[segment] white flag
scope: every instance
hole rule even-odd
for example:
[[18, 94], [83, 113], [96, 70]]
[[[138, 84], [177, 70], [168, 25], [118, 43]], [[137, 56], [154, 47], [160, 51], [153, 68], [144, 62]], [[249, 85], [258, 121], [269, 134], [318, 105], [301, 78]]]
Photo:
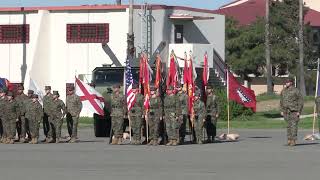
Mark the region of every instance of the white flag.
[[82, 102], [83, 108], [87, 109], [92, 112], [100, 115], [104, 115], [104, 100], [103, 96], [92, 87], [81, 81], [80, 79], [76, 78], [76, 80], [75, 91], [76, 95], [80, 96], [80, 98]]

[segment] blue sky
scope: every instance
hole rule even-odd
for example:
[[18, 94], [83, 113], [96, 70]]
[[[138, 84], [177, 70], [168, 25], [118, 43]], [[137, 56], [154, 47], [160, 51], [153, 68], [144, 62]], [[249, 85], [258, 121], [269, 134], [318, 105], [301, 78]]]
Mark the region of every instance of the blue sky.
[[[117, 1], [115, 0], [0, 0], [0, 7], [7, 7], [28, 6], [61, 6], [74, 5], [95, 4], [107, 4], [114, 3]], [[227, 3], [234, 1], [235, 0], [147, 0], [147, 2], [150, 3], [160, 4], [173, 5], [189, 6], [199, 8], [212, 9], [216, 9], [221, 6]], [[135, 3], [139, 4], [145, 2], [146, 0], [133, 0], [135, 1]], [[122, 0], [124, 4], [125, 3], [128, 3], [128, 0]]]

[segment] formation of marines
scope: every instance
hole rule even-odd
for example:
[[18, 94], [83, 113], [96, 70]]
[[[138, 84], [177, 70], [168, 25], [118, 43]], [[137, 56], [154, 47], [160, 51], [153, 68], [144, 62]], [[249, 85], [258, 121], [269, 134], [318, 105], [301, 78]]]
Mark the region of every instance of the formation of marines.
[[0, 135], [1, 143], [10, 144], [14, 144], [15, 142], [35, 144], [39, 143], [39, 130], [40, 124], [42, 121], [45, 138], [42, 142], [51, 143], [55, 142], [57, 143], [61, 142], [61, 133], [64, 117], [67, 116], [71, 117], [71, 127], [72, 131], [68, 133], [71, 137], [68, 142], [72, 143], [77, 141], [77, 131], [79, 116], [82, 108], [82, 104], [79, 96], [75, 95], [74, 91], [74, 87], [69, 87], [66, 100], [66, 106], [60, 98], [59, 91], [54, 91], [51, 94], [51, 87], [46, 85], [45, 90], [46, 94], [43, 98], [43, 107], [40, 103], [38, 95], [31, 90], [29, 90], [27, 95], [23, 93], [25, 87], [19, 85], [15, 94], [11, 91], [7, 91], [0, 88]]
[[[171, 86], [168, 87], [164, 93], [154, 87], [150, 87], [150, 106], [148, 110], [145, 110], [144, 105], [144, 97], [141, 93], [138, 85], [133, 85], [133, 92], [135, 93], [136, 99], [133, 107], [127, 112], [125, 97], [120, 92], [120, 85], [115, 85], [113, 88], [113, 93], [111, 97], [111, 105], [112, 129], [111, 144], [116, 145], [122, 144], [125, 139], [122, 135], [124, 131], [123, 124], [125, 118], [128, 118], [130, 122], [132, 131], [132, 138], [130, 143], [134, 145], [146, 144], [151, 145], [160, 145], [160, 143], [169, 146], [174, 146], [185, 143], [186, 131], [189, 131], [191, 135], [191, 142], [200, 144], [214, 142], [218, 114], [219, 114], [216, 95], [215, 97], [212, 87], [208, 86], [206, 91], [206, 99], [201, 95], [200, 91], [196, 91], [195, 94], [193, 109], [191, 113], [188, 107], [188, 97], [187, 93], [183, 88], [179, 86], [175, 88]], [[142, 136], [149, 138], [143, 140]]]

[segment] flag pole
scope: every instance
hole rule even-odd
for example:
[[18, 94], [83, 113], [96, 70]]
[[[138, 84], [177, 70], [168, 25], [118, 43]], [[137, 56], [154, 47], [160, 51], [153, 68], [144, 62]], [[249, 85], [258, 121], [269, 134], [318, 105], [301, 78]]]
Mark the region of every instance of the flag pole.
[[227, 76], [227, 125], [228, 123], [227, 127], [228, 125], [227, 130], [227, 134], [231, 133], [230, 132], [230, 107], [229, 92], [229, 71], [230, 70], [226, 69], [227, 73], [226, 72]]
[[[317, 71], [316, 86], [315, 98], [317, 97], [318, 91], [319, 90], [318, 87], [319, 83], [318, 85], [319, 77], [319, 60], [320, 60], [318, 57]], [[315, 130], [316, 116], [316, 104], [314, 104], [314, 108], [313, 119], [313, 134], [315, 134]]]

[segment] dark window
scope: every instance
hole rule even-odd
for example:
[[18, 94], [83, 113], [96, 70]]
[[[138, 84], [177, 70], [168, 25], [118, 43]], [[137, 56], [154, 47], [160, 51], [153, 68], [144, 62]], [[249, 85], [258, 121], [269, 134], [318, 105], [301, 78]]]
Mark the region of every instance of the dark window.
[[175, 25], [174, 35], [175, 43], [183, 43], [183, 25]]
[[109, 24], [107, 23], [101, 23], [97, 24], [67, 24], [67, 42], [70, 43], [108, 43], [109, 41]]
[[0, 25], [0, 43], [4, 44], [15, 43], [29, 43], [29, 24], [22, 24], [20, 25]]

